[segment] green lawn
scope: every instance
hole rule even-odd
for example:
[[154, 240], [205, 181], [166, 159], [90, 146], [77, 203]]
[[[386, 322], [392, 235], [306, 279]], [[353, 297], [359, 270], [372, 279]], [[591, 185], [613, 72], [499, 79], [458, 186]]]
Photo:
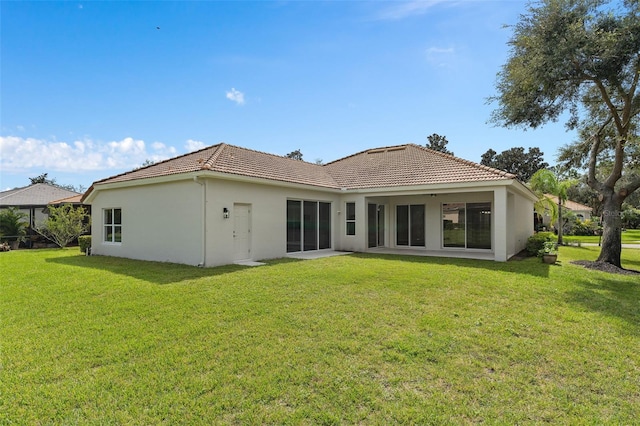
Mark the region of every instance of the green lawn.
[[[79, 255], [77, 249], [0, 252], [2, 279], [0, 286], [0, 424], [479, 424], [634, 424], [640, 416], [640, 279], [636, 276], [611, 275], [568, 264], [571, 259], [596, 259], [597, 248], [562, 247], [558, 265], [547, 266], [535, 258], [504, 263], [434, 258], [365, 255], [351, 255], [307, 261], [281, 260], [256, 268], [233, 266], [211, 269]], [[640, 250], [623, 250], [623, 265], [640, 270]]]
[[[622, 243], [633, 244], [640, 244], [640, 229], [630, 229], [621, 233]], [[598, 243], [601, 237], [593, 235], [595, 236], [563, 236], [563, 240], [567, 242], [594, 243]]]

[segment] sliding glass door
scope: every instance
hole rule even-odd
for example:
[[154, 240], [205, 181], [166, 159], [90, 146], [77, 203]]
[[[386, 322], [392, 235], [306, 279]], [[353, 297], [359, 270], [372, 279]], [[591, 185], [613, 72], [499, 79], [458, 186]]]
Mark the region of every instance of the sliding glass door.
[[449, 248], [492, 249], [491, 212], [491, 202], [482, 202], [480, 203], [442, 203], [443, 230], [443, 247]]
[[425, 246], [425, 205], [398, 205], [396, 208], [396, 245], [401, 246]]
[[287, 200], [287, 252], [292, 252], [307, 251], [331, 248], [331, 204], [326, 202], [310, 201]]

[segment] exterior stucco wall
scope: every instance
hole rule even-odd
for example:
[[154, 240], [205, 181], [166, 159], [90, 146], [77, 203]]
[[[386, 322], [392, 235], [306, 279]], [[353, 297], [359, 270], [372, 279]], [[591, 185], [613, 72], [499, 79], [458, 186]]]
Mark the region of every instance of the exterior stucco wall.
[[527, 239], [534, 233], [534, 202], [516, 193], [509, 193], [510, 197], [512, 197], [513, 201], [509, 211], [508, 224], [509, 236], [508, 234], [509, 244], [508, 258], [514, 255], [526, 248]]
[[[195, 265], [202, 263], [201, 254], [202, 239], [201, 230], [201, 187], [191, 179], [183, 181], [104, 190], [99, 191], [92, 203], [92, 254]], [[104, 243], [103, 208], [122, 208], [122, 243]]]
[[[287, 200], [323, 201], [331, 203], [332, 231], [332, 247], [338, 250], [340, 243], [337, 237], [340, 232], [337, 212], [340, 210], [339, 194], [323, 191], [251, 183], [217, 179], [206, 179], [207, 216], [206, 231], [207, 235], [206, 258], [206, 266], [212, 266], [232, 263], [238, 259], [234, 259], [234, 206], [240, 204], [249, 205], [251, 228], [250, 234], [251, 260], [258, 260], [282, 257], [286, 256], [286, 212]], [[229, 210], [229, 219], [223, 218], [223, 208]]]
[[[431, 252], [441, 252], [442, 256], [461, 251], [472, 257], [487, 258], [487, 253], [496, 260], [503, 261], [523, 248], [529, 235], [533, 234], [533, 202], [516, 191], [509, 190], [504, 186], [485, 186], [454, 192], [440, 192], [436, 194], [403, 195], [399, 192], [383, 193], [336, 191], [215, 177], [191, 177], [183, 180], [98, 190], [92, 202], [93, 223], [92, 230], [92, 250], [94, 254], [207, 266], [218, 266], [238, 261], [235, 212], [249, 209], [249, 254], [241, 259], [260, 260], [287, 256], [287, 200], [316, 201], [331, 203], [331, 249], [364, 252], [368, 250], [368, 203], [374, 203], [384, 207], [384, 246], [390, 248], [409, 248], [396, 245], [396, 209], [398, 205], [416, 204], [425, 205], [425, 247], [414, 247]], [[492, 206], [491, 222], [492, 250], [443, 248], [442, 203], [490, 202]], [[122, 208], [122, 243], [104, 243], [103, 212], [105, 208]], [[346, 202], [354, 202], [356, 209], [356, 235], [346, 236]], [[228, 219], [223, 214], [225, 208], [228, 212]]]

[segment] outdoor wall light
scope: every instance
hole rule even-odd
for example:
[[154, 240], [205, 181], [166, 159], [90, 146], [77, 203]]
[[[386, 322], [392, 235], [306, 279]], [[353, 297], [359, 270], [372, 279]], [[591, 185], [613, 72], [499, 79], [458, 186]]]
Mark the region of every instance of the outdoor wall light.
[[223, 217], [224, 219], [228, 219], [229, 217], [229, 212], [228, 208], [224, 207], [223, 210]]

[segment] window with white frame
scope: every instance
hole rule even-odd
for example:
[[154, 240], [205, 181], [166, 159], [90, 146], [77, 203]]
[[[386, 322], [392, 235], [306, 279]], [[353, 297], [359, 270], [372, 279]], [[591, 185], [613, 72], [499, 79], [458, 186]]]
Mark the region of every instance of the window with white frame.
[[103, 210], [103, 214], [104, 242], [117, 243], [122, 243], [122, 214], [120, 208], [109, 208]]
[[346, 216], [345, 214], [346, 221], [346, 235], [356, 235], [356, 223], [355, 202], [346, 202]]

